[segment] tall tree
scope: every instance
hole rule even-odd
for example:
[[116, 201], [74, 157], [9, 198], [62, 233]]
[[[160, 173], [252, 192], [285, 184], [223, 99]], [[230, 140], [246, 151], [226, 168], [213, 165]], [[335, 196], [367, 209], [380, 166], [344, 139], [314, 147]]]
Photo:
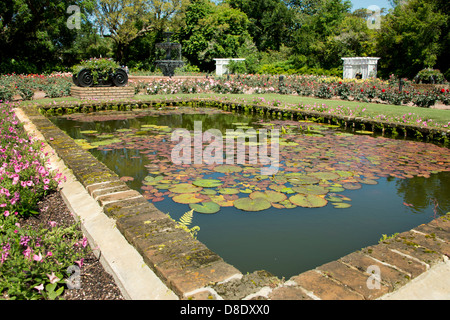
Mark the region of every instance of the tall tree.
[[75, 40], [79, 30], [78, 28], [70, 29], [66, 23], [70, 16], [67, 12], [70, 5], [75, 5], [80, 9], [79, 22], [80, 27], [86, 23], [86, 16], [92, 8], [92, 3], [88, 0], [9, 0], [1, 2], [0, 11], [0, 72], [11, 72], [24, 73], [50, 71], [60, 68], [71, 63], [72, 56], [67, 53]]
[[[439, 11], [436, 2], [424, 0], [410, 0], [405, 4], [396, 6], [395, 9], [382, 20], [381, 28], [377, 38], [377, 54], [380, 58], [380, 75], [387, 76], [389, 72], [404, 77], [412, 78], [422, 69], [428, 67], [434, 67], [438, 61], [438, 57], [442, 54], [444, 48], [441, 42], [444, 28], [448, 23], [448, 17]], [[448, 56], [448, 46], [446, 53]]]
[[251, 43], [251, 38], [248, 32], [249, 21], [246, 14], [225, 4], [217, 5], [208, 0], [196, 0], [186, 9], [186, 26], [181, 31], [179, 37], [181, 41], [183, 56], [187, 58], [191, 64], [199, 66], [202, 70], [209, 71], [213, 70], [214, 66], [213, 58], [232, 58], [237, 57], [238, 50], [246, 43]]
[[249, 29], [250, 34], [254, 40], [257, 47], [260, 51], [273, 50], [279, 50], [282, 44], [289, 45], [291, 40], [291, 33], [293, 26], [294, 12], [288, 9], [288, 8], [282, 0], [227, 0], [231, 7], [243, 11], [248, 17], [250, 22]]
[[151, 32], [159, 32], [165, 29], [176, 15], [181, 14], [189, 0], [97, 0], [94, 12], [95, 23], [103, 35], [109, 36], [113, 39], [115, 46], [115, 52], [116, 60], [123, 63], [125, 51], [132, 41]]

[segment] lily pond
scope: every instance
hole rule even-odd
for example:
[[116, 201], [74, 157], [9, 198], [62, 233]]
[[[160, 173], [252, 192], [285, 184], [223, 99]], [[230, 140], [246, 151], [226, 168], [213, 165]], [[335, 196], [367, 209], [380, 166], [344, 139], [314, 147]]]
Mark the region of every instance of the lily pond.
[[[178, 221], [193, 208], [189, 228], [200, 227], [195, 237], [243, 273], [259, 270], [266, 270], [279, 277], [287, 278], [336, 259], [367, 246], [377, 244], [380, 238], [409, 230], [438, 216], [450, 211], [450, 150], [434, 144], [402, 139], [393, 139], [375, 135], [365, 131], [352, 133], [331, 125], [299, 121], [266, 118], [260, 115], [228, 112], [212, 108], [167, 107], [161, 110], [103, 111], [86, 114], [73, 114], [50, 118], [54, 123], [118, 175], [159, 209]], [[220, 130], [225, 140], [227, 130], [233, 130], [237, 139], [240, 131], [254, 130], [258, 132], [279, 129], [277, 173], [262, 175], [261, 163], [203, 163], [179, 164], [172, 162], [172, 152], [179, 142], [171, 137], [176, 129], [187, 129], [194, 138], [195, 123], [201, 123], [203, 133], [210, 129]], [[245, 140], [246, 158], [248, 161], [256, 150], [250, 147], [271, 142], [269, 134], [266, 141]], [[199, 153], [192, 144], [192, 159]], [[210, 142], [203, 140], [203, 147], [210, 147]]]

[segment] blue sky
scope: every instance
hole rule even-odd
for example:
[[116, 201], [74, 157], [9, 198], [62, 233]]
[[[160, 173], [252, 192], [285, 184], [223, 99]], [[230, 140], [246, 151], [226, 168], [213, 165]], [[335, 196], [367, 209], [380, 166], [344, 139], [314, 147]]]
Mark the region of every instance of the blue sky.
[[356, 9], [363, 8], [367, 8], [372, 5], [375, 5], [381, 8], [385, 8], [388, 9], [392, 8], [388, 0], [351, 0], [352, 4], [353, 4], [352, 11]]

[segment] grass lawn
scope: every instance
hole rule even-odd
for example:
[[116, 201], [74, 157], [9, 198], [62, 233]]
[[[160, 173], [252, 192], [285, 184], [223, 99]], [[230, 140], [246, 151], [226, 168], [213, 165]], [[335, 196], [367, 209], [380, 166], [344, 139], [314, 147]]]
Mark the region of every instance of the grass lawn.
[[[254, 99], [263, 98], [268, 102], [277, 100], [283, 103], [299, 105], [320, 105], [324, 104], [330, 107], [344, 106], [353, 109], [360, 107], [366, 108], [365, 115], [372, 116], [384, 115], [390, 117], [396, 117], [411, 113], [415, 114], [425, 120], [429, 119], [442, 124], [448, 124], [450, 121], [450, 110], [414, 107], [415, 106], [404, 106], [383, 104], [369, 103], [354, 101], [328, 100], [310, 97], [306, 97], [290, 95], [268, 94], [177, 94], [175, 95], [138, 95], [133, 99], [140, 100], [149, 100], [171, 98], [190, 98], [194, 97], [203, 98], [211, 98], [218, 97], [231, 100], [244, 101], [251, 103]], [[31, 103], [46, 104], [61, 101], [80, 101], [79, 99], [70, 97], [51, 99], [47, 98], [29, 101], [24, 101], [25, 104]]]

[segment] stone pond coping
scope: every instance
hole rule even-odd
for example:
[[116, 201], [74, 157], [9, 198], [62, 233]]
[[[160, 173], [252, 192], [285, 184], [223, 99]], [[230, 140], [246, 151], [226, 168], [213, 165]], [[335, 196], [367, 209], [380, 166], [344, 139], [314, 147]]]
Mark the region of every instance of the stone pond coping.
[[[180, 299], [261, 300], [308, 300], [377, 299], [400, 288], [434, 266], [446, 261], [450, 255], [450, 213], [376, 245], [367, 247], [311, 270], [299, 274], [288, 279], [280, 279], [263, 270], [247, 274], [243, 274], [181, 228], [167, 215], [160, 211], [136, 191], [132, 190], [113, 172], [88, 152], [80, 147], [66, 134], [43, 115], [36, 106], [18, 106], [42, 135], [79, 182], [83, 185], [87, 192], [100, 206], [104, 214], [115, 221], [116, 227], [126, 239], [142, 256], [143, 260], [165, 285], [173, 291]], [[375, 266], [382, 276], [375, 289], [369, 289], [368, 283], [374, 276], [371, 272]]]

